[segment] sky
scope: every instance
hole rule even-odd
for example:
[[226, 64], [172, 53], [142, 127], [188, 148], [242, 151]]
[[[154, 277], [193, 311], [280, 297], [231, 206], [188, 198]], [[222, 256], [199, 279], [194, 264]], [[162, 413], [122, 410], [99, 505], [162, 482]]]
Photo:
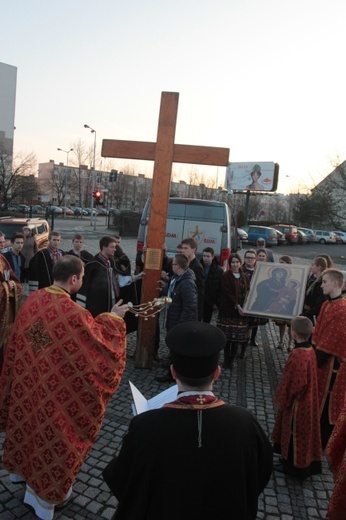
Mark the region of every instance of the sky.
[[[346, 2], [341, 0], [187, 0], [12, 0], [1, 4], [0, 61], [18, 67], [15, 126], [15, 152], [35, 152], [38, 162], [66, 162], [66, 154], [57, 151], [58, 147], [68, 151], [78, 139], [91, 146], [95, 139], [84, 123], [95, 129], [98, 157], [103, 138], [148, 141], [156, 141], [161, 91], [179, 92], [178, 114], [175, 143], [182, 144], [226, 147], [230, 149], [230, 161], [273, 161], [280, 165], [278, 192], [286, 193], [316, 184], [331, 171], [335, 162], [346, 158], [345, 122], [346, 118], [344, 61], [345, 55], [344, 23], [346, 18]], [[220, 184], [226, 168], [201, 167], [197, 170], [206, 180], [213, 179]], [[153, 163], [140, 163], [140, 172], [150, 176]], [[173, 167], [183, 179], [187, 172], [180, 164]]]

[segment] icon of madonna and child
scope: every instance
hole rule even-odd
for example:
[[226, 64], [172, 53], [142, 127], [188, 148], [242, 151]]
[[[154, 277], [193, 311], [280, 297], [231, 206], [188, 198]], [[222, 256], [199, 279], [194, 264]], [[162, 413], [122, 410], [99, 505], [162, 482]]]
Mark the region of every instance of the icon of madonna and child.
[[283, 317], [290, 318], [299, 315], [302, 311], [304, 300], [305, 290], [308, 271], [308, 267], [304, 266], [285, 266], [281, 265], [276, 267], [271, 263], [260, 262], [257, 266], [255, 274], [252, 281], [250, 291], [244, 309], [245, 314], [273, 317]]

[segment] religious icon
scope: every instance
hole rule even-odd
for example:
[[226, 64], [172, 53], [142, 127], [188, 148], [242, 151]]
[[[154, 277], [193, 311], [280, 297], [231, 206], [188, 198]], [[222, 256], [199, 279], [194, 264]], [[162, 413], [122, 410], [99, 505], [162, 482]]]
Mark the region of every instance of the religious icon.
[[275, 264], [267, 262], [261, 262], [257, 264], [255, 273], [251, 282], [250, 290], [246, 301], [244, 305], [244, 312], [248, 315], [290, 319], [299, 315], [302, 311], [304, 302], [306, 285], [309, 267], [306, 266]]

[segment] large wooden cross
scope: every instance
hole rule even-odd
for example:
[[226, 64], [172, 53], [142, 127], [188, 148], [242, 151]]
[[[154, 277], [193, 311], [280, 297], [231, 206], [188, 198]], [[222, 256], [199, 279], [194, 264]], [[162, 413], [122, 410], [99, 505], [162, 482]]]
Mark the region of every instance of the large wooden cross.
[[[142, 302], [151, 301], [158, 296], [158, 282], [161, 277], [161, 270], [163, 255], [162, 247], [165, 241], [166, 226], [170, 189], [172, 166], [173, 162], [207, 165], [227, 166], [229, 161], [229, 149], [212, 147], [182, 145], [174, 144], [179, 94], [171, 92], [163, 92], [161, 96], [161, 102], [156, 143], [105, 139], [103, 141], [101, 154], [103, 157], [122, 158], [154, 161], [154, 166], [147, 239], [147, 253], [144, 267], [145, 275], [142, 287]], [[136, 367], [151, 368], [154, 354], [154, 344], [156, 324], [156, 319], [150, 318], [146, 320], [140, 317], [135, 361]]]

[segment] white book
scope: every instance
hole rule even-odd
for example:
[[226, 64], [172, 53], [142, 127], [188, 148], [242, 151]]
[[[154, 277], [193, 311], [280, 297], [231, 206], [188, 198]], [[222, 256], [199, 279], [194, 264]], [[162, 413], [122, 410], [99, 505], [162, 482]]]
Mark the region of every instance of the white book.
[[159, 394], [148, 400], [144, 397], [142, 393], [129, 380], [129, 383], [133, 399], [132, 410], [134, 416], [147, 411], [160, 408], [165, 404], [176, 400], [178, 392], [178, 386], [176, 385], [170, 387]]

